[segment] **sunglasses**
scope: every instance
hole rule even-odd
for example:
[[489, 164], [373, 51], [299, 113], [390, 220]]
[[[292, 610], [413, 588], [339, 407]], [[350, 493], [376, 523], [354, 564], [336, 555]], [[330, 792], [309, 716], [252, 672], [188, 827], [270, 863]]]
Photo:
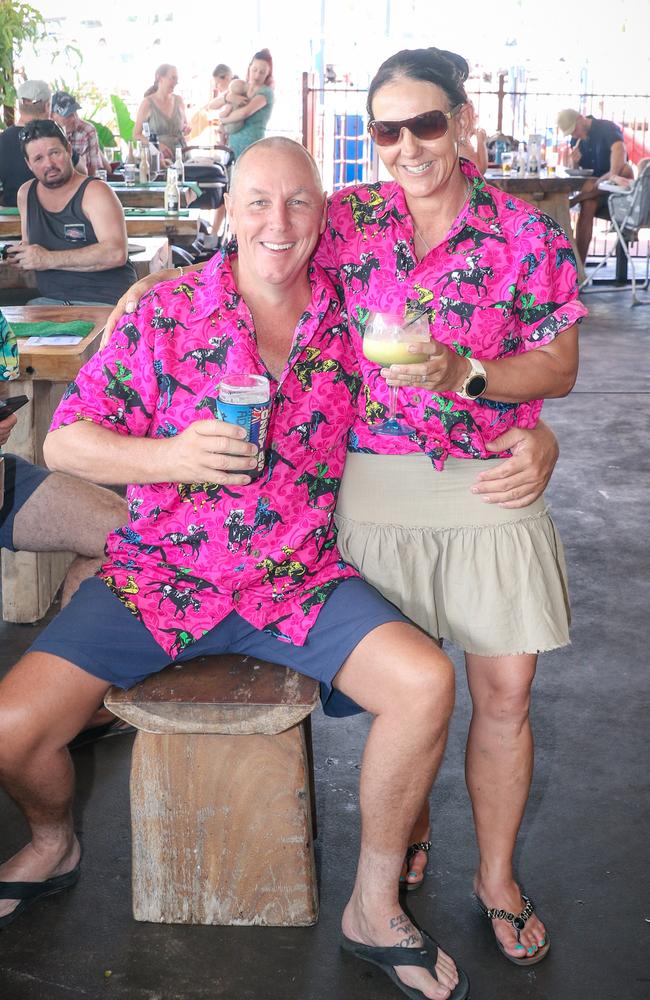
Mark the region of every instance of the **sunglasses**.
[[367, 129], [374, 142], [379, 146], [389, 146], [399, 142], [402, 129], [406, 128], [418, 139], [429, 141], [440, 138], [447, 133], [450, 121], [462, 108], [464, 104], [459, 104], [447, 112], [436, 110], [430, 111], [405, 120], [397, 121], [391, 121], [371, 120], [368, 124]]
[[19, 140], [24, 143], [40, 138], [49, 138], [56, 137], [61, 139], [64, 144], [68, 144], [65, 134], [59, 125], [54, 121], [47, 119], [43, 119], [30, 123], [19, 130]]

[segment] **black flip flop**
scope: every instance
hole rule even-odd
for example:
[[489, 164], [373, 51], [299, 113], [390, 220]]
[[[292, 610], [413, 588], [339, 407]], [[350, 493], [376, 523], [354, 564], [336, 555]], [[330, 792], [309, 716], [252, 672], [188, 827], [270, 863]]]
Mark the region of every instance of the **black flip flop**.
[[89, 727], [83, 730], [68, 743], [68, 750], [75, 750], [100, 740], [117, 736], [128, 735], [136, 732], [136, 728], [119, 718], [116, 717], [107, 723]]
[[[422, 991], [407, 985], [398, 977], [394, 967], [407, 965], [425, 968], [437, 980], [435, 969], [438, 953], [438, 945], [426, 932], [420, 931], [424, 944], [421, 948], [377, 947], [365, 945], [341, 935], [341, 947], [359, 959], [376, 965], [383, 970], [400, 990], [411, 1000], [426, 1000], [425, 995]], [[467, 975], [457, 966], [459, 981], [448, 1000], [468, 1000], [470, 984]]]
[[545, 944], [539, 948], [534, 954], [526, 957], [518, 958], [508, 952], [496, 935], [492, 919], [499, 919], [511, 924], [516, 932], [518, 943], [520, 939], [520, 934], [529, 918], [534, 911], [534, 905], [531, 899], [522, 892], [520, 892], [524, 907], [520, 913], [516, 915], [503, 909], [493, 908], [487, 908], [478, 895], [474, 894], [477, 903], [484, 916], [488, 919], [498, 947], [504, 957], [514, 964], [522, 967], [534, 965], [542, 961], [546, 956], [550, 948], [550, 938], [547, 932]]
[[21, 901], [12, 912], [0, 918], [0, 929], [6, 927], [24, 912], [26, 908], [41, 898], [57, 893], [74, 885], [79, 880], [81, 869], [81, 859], [75, 868], [69, 872], [40, 882], [12, 882], [0, 881], [0, 899], [20, 899]]
[[411, 844], [407, 849], [406, 856], [407, 876], [402, 880], [400, 877], [400, 887], [409, 892], [415, 891], [421, 888], [424, 883], [427, 872], [426, 866], [422, 873], [422, 878], [417, 883], [408, 883], [408, 868], [412, 859], [417, 853], [422, 852], [426, 854], [428, 864], [428, 856], [432, 846], [432, 842], [428, 840]]

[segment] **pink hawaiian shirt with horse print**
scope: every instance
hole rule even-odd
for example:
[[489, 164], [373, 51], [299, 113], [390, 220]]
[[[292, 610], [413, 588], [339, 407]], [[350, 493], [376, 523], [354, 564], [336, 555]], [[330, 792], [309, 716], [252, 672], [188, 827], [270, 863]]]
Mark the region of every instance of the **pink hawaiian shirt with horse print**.
[[471, 195], [443, 241], [418, 262], [414, 249], [414, 228], [401, 187], [395, 182], [382, 182], [343, 188], [330, 199], [327, 230], [321, 239], [316, 258], [338, 282], [345, 299], [351, 334], [363, 375], [357, 420], [350, 436], [350, 450], [383, 454], [426, 453], [439, 470], [447, 457], [494, 458], [485, 445], [513, 426], [533, 427], [542, 409], [542, 400], [519, 403], [496, 402], [488, 398], [467, 401], [454, 393], [438, 393], [418, 388], [399, 389], [398, 414], [412, 429], [410, 436], [374, 436], [369, 427], [387, 418], [389, 389], [376, 364], [363, 357], [362, 335], [369, 310], [403, 314], [405, 310], [427, 312], [432, 337], [463, 355], [492, 360], [523, 353], [548, 343], [582, 318], [588, 311], [578, 300], [576, 261], [565, 232], [551, 219], [528, 204], [489, 185], [470, 161], [461, 160], [462, 170], [472, 184]]
[[341, 561], [335, 542], [333, 516], [361, 379], [335, 290], [319, 265], [311, 266], [312, 301], [297, 325], [289, 360], [279, 382], [272, 379], [259, 355], [251, 313], [236, 289], [229, 257], [212, 261], [203, 272], [158, 285], [142, 299], [137, 312], [124, 317], [106, 348], [84, 366], [55, 413], [52, 429], [80, 420], [91, 420], [120, 434], [163, 439], [179, 433], [194, 421], [215, 416], [217, 386], [224, 374], [262, 373], [271, 379], [272, 397], [265, 470], [259, 479], [245, 486], [226, 487], [209, 483], [133, 485], [128, 487], [130, 522], [107, 536], [106, 560], [99, 573], [111, 590], [146, 627], [172, 658], [235, 610], [250, 624], [283, 640], [302, 645], [327, 598], [340, 581], [358, 574]]

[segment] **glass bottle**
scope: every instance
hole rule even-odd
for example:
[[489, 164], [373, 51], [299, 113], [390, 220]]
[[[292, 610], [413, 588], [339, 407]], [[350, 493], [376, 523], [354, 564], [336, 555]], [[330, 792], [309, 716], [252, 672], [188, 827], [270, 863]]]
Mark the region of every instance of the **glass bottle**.
[[140, 155], [139, 178], [140, 184], [145, 184], [149, 183], [150, 177], [149, 146], [147, 141], [143, 140], [140, 144]]
[[157, 134], [152, 131], [150, 138], [148, 149], [149, 153], [151, 180], [155, 180], [161, 168], [161, 156], [159, 147]]
[[179, 212], [180, 198], [176, 169], [173, 165], [167, 168], [167, 173], [164, 200], [164, 205], [166, 214], [172, 216], [178, 216]]
[[174, 165], [177, 173], [177, 180], [179, 184], [184, 184], [185, 178], [183, 155], [182, 147], [177, 145]]

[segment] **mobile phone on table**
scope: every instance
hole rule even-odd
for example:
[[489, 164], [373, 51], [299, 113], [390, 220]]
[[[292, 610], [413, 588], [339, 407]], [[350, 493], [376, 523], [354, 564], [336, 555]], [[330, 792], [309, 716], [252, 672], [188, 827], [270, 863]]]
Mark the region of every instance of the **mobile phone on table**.
[[9, 397], [0, 399], [0, 421], [4, 420], [11, 414], [15, 412], [27, 403], [29, 402], [29, 397], [25, 395], [19, 395], [17, 396]]

